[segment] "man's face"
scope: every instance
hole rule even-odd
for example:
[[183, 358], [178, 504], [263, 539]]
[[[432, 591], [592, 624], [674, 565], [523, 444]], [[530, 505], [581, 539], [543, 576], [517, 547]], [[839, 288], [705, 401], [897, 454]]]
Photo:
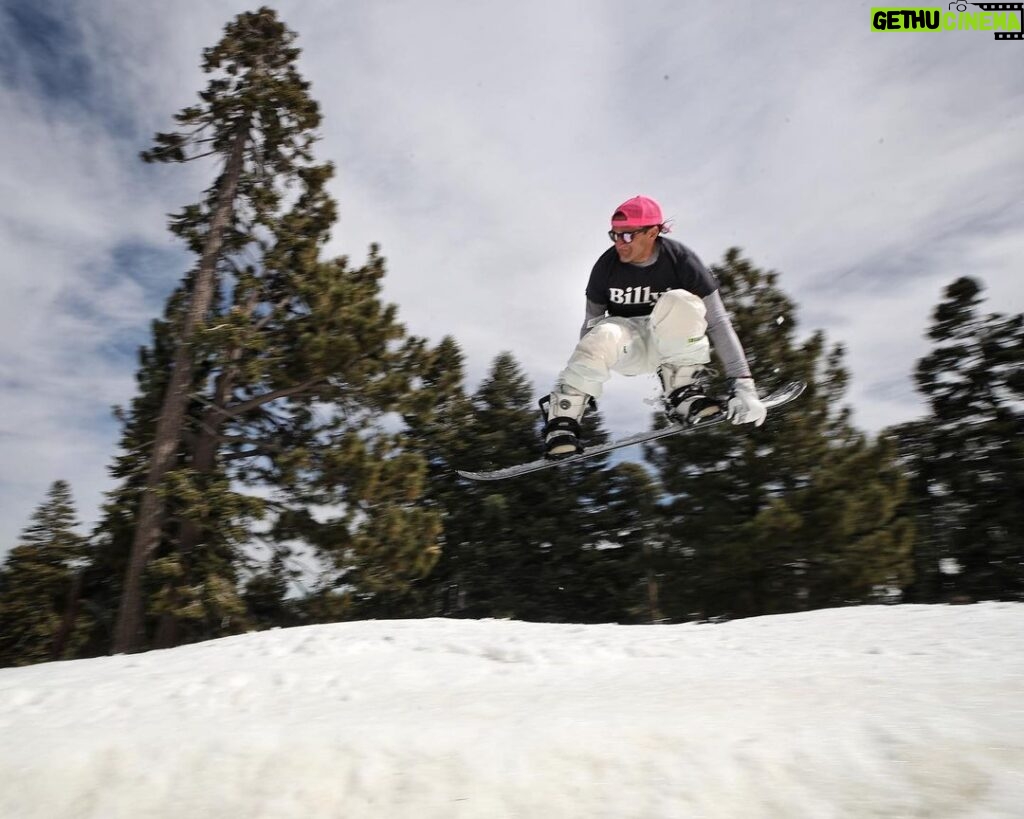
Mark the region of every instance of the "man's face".
[[[627, 263], [641, 263], [647, 260], [653, 253], [657, 237], [659, 232], [656, 225], [640, 228], [618, 228], [613, 226], [612, 231], [615, 248], [621, 261]], [[631, 241], [627, 242], [626, 238], [631, 236]]]

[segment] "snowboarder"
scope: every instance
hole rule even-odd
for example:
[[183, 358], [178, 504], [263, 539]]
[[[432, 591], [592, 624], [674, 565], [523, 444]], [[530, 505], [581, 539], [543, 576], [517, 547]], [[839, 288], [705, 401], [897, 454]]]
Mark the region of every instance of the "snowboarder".
[[[612, 371], [630, 375], [658, 372], [670, 420], [692, 425], [723, 412], [734, 423], [763, 424], [767, 411], [758, 394], [742, 347], [720, 297], [716, 278], [690, 249], [664, 235], [670, 231], [657, 201], [638, 195], [619, 206], [612, 215], [609, 237], [614, 244], [595, 262], [586, 291], [586, 316], [578, 343], [551, 394], [540, 401], [545, 420], [543, 431], [546, 457], [557, 459], [581, 452], [580, 421], [588, 407], [599, 397]], [[705, 393], [711, 345], [732, 384], [731, 393], [725, 404]]]

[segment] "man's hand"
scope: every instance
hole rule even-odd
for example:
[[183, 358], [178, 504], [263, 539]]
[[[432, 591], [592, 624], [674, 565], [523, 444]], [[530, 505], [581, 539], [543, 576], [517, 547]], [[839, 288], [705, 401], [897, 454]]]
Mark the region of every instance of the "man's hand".
[[767, 414], [767, 409], [758, 397], [753, 378], [736, 378], [733, 382], [733, 389], [727, 405], [727, 417], [733, 424], [754, 423], [758, 427], [763, 424]]

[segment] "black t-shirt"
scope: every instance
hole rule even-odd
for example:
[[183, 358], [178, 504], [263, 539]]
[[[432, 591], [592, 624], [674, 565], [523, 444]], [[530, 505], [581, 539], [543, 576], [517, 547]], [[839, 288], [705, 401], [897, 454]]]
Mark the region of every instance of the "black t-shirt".
[[606, 306], [609, 315], [627, 317], [648, 316], [661, 293], [674, 289], [683, 289], [703, 298], [720, 288], [717, 279], [704, 265], [694, 252], [675, 240], [658, 237], [659, 251], [655, 264], [645, 267], [621, 262], [614, 247], [609, 248], [594, 265], [586, 291], [587, 300]]

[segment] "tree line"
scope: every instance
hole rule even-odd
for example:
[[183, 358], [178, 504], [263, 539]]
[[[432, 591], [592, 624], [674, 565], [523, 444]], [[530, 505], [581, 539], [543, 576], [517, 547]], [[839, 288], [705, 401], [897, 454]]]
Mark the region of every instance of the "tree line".
[[[139, 353], [136, 396], [117, 411], [122, 437], [110, 469], [115, 482], [92, 534], [81, 536], [69, 484], [56, 481], [0, 569], [0, 666], [166, 647], [256, 629], [368, 617], [508, 617], [547, 621], [646, 623], [740, 617], [860, 603], [1024, 598], [1024, 316], [983, 312], [982, 283], [966, 276], [950, 284], [933, 314], [931, 352], [918, 363], [915, 381], [929, 408], [925, 417], [870, 437], [857, 430], [845, 405], [845, 350], [819, 331], [801, 334], [797, 306], [782, 289], [778, 273], [761, 269], [733, 248], [714, 267], [758, 384], [804, 379], [810, 387], [800, 401], [759, 429], [711, 428], [698, 435], [668, 437], [644, 448], [640, 464], [605, 457], [496, 484], [466, 483], [453, 470], [498, 467], [537, 457], [540, 421], [532, 385], [511, 353], [500, 354], [476, 390], [466, 387], [462, 350], [454, 337], [433, 342], [409, 334], [380, 292], [386, 261], [375, 245], [362, 263], [322, 256], [337, 214], [326, 188], [334, 169], [312, 155], [321, 114], [296, 66], [295, 36], [268, 7], [236, 17], [203, 59], [210, 83], [141, 157], [149, 163], [211, 162], [213, 182], [200, 199], [172, 216], [170, 227], [196, 257]], [[600, 412], [587, 416], [589, 441], [608, 438]]]

